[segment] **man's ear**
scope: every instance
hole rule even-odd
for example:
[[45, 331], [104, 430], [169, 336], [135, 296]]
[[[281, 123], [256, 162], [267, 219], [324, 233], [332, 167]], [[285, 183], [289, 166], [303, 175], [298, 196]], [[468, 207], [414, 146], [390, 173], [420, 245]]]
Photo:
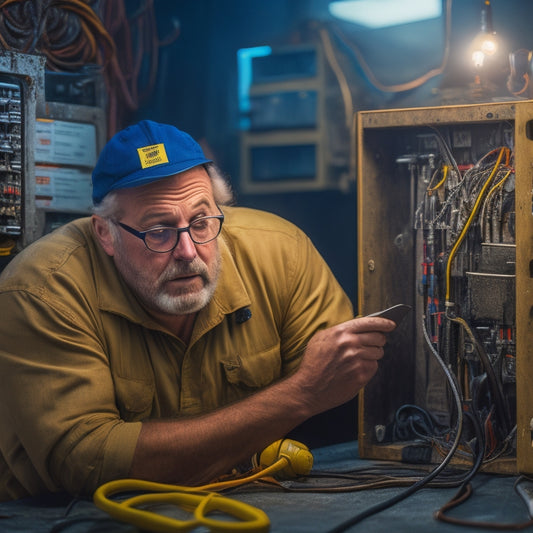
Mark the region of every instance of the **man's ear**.
[[104, 250], [109, 256], [114, 256], [115, 252], [114, 241], [114, 237], [112, 232], [110, 229], [110, 224], [111, 222], [97, 215], [92, 215], [92, 223], [95, 234], [97, 239]]

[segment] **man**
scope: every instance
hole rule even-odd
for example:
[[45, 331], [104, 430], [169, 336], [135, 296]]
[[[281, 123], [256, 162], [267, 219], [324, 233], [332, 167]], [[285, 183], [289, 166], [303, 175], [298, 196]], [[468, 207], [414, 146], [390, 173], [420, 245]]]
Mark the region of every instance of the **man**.
[[73, 221], [29, 246], [7, 266], [0, 281], [1, 336], [0, 359], [0, 496], [2, 500], [57, 491], [86, 495], [110, 479], [133, 477], [163, 482], [199, 484], [226, 473], [312, 416], [351, 400], [375, 373], [392, 322], [378, 318], [353, 319], [350, 303], [308, 238], [291, 224], [271, 214], [228, 206], [231, 196], [226, 184], [191, 136], [171, 126], [144, 121], [116, 134], [104, 148], [93, 173], [94, 216]]

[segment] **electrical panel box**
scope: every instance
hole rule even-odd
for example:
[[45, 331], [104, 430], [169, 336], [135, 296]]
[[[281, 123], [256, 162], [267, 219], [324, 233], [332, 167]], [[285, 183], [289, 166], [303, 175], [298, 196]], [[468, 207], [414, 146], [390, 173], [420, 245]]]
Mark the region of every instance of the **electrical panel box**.
[[39, 235], [35, 215], [35, 177], [34, 166], [35, 118], [37, 113], [44, 108], [44, 93], [38, 89], [44, 87], [44, 57], [7, 51], [1, 51], [0, 56], [0, 258], [0, 266], [14, 253], [33, 241]]
[[[458, 106], [370, 111], [357, 113], [358, 261], [359, 314], [366, 315], [398, 303], [410, 304], [412, 311], [389, 336], [378, 372], [359, 396], [359, 452], [361, 457], [432, 464], [441, 462], [461, 428], [461, 439], [451, 463], [466, 467], [473, 463], [476, 445], [484, 448], [483, 470], [497, 472], [533, 472], [533, 226], [532, 203], [533, 179], [533, 101], [521, 101]], [[462, 428], [457, 427], [459, 398], [463, 415]]]
[[349, 147], [346, 132], [346, 120], [338, 83], [327, 64], [322, 46], [290, 46], [273, 49], [271, 54], [253, 58], [249, 99], [249, 129], [241, 133], [241, 186], [244, 193], [265, 193], [339, 188], [348, 179]]
[[54, 73], [45, 71], [46, 57], [4, 50], [0, 52], [0, 271], [16, 253], [44, 234], [73, 218], [86, 215], [91, 212], [91, 171], [106, 139], [105, 90], [101, 73], [96, 69], [87, 68], [77, 73]]

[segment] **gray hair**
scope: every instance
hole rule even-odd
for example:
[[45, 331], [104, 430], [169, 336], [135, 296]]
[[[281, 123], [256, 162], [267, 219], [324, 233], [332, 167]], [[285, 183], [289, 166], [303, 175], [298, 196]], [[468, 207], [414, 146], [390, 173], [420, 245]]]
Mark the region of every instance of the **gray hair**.
[[[208, 163], [203, 165], [211, 180], [215, 202], [219, 205], [230, 205], [234, 203], [234, 195], [229, 180], [223, 174], [219, 168], [213, 163]], [[106, 195], [99, 204], [93, 206], [93, 213], [104, 218], [113, 218], [118, 219], [122, 218], [122, 213], [118, 205], [117, 198], [117, 189]]]

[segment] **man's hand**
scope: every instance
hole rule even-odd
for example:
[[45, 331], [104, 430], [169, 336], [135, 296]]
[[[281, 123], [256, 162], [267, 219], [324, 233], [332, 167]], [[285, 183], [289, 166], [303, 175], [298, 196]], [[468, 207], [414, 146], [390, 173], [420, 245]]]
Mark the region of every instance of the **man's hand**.
[[374, 317], [364, 317], [351, 320], [318, 332], [310, 339], [299, 369], [293, 377], [301, 387], [302, 400], [306, 401], [314, 414], [335, 407], [352, 399], [359, 391], [376, 373], [379, 361], [383, 356], [383, 348], [387, 339], [386, 334], [395, 328], [394, 322], [386, 319]]

